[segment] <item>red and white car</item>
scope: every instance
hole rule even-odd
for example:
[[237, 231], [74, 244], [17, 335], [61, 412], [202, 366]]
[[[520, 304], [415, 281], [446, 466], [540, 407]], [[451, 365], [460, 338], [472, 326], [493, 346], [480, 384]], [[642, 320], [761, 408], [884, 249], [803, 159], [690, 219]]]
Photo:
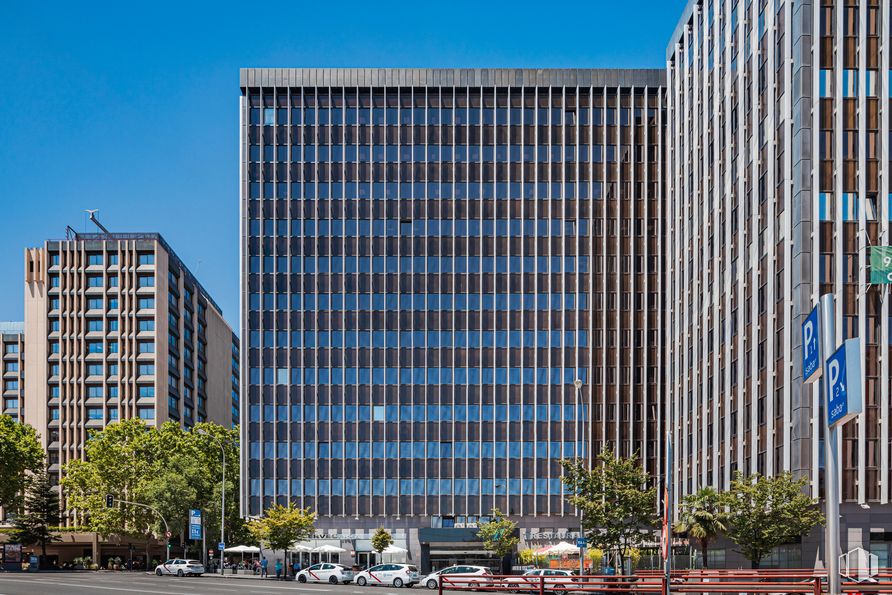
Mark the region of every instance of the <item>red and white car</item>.
[[416, 566], [405, 564], [380, 564], [356, 573], [354, 578], [354, 582], [357, 586], [378, 585], [392, 586], [396, 588], [405, 587], [410, 587], [419, 582], [419, 574]]

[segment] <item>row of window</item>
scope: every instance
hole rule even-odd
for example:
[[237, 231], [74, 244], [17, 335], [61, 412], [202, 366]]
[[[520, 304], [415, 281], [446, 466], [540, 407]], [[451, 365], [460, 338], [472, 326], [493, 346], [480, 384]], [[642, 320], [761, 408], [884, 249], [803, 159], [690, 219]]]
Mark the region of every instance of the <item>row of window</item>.
[[[98, 252], [87, 252], [87, 266], [104, 265], [105, 254]], [[144, 252], [137, 255], [138, 265], [155, 265], [155, 260], [154, 253]], [[61, 261], [61, 257], [60, 253], [50, 253], [50, 266], [60, 266]], [[108, 264], [112, 266], [118, 265], [118, 254], [114, 253], [108, 253]]]
[[[86, 385], [86, 398], [92, 398], [115, 399], [119, 397], [118, 386]], [[139, 398], [154, 398], [155, 394], [155, 387], [152, 385], [138, 385], [137, 393]], [[48, 394], [49, 398], [59, 398], [61, 393], [60, 386], [56, 384], [52, 384], [48, 386]]]
[[[842, 221], [858, 222], [863, 205], [865, 221], [877, 221], [877, 200], [875, 196], [867, 196], [865, 201], [861, 201], [858, 194], [852, 193], [842, 193], [842, 201], [839, 205]], [[836, 196], [829, 193], [821, 193], [819, 200], [819, 220], [824, 221], [835, 221], [837, 214]], [[887, 217], [892, 221], [892, 192], [888, 197]]]
[[[859, 76], [860, 70], [846, 69], [842, 71], [842, 98], [856, 98], [860, 97]], [[833, 69], [821, 69], [819, 76], [819, 84], [820, 98], [833, 98], [836, 93], [836, 77]], [[863, 80], [866, 97], [878, 97], [877, 84], [879, 80], [879, 73], [875, 70], [865, 70]], [[892, 82], [887, 92], [892, 98]], [[892, 78], [892, 70], [890, 70], [890, 78]]]
[[[473, 273], [587, 273], [589, 269], [589, 256], [581, 256], [410, 256], [396, 257], [374, 256], [293, 256], [291, 260], [290, 273]], [[259, 272], [259, 262], [253, 262], [249, 265], [257, 268], [251, 272]], [[280, 270], [279, 273], [289, 273], [288, 269]]]
[[[473, 199], [526, 199], [530, 200], [595, 199], [607, 198], [616, 199], [618, 183], [595, 180], [578, 184], [571, 182], [510, 182], [506, 181], [490, 182], [400, 182], [361, 182], [333, 183], [308, 181], [302, 184], [296, 181], [290, 183], [291, 197], [307, 199], [417, 199], [454, 199], [458, 200]], [[266, 199], [287, 199], [289, 194], [289, 183], [282, 181], [275, 183], [268, 181], [262, 184], [262, 197]], [[261, 182], [251, 181], [249, 185], [249, 199], [261, 199]], [[625, 182], [618, 187], [623, 190], [621, 197], [628, 200], [633, 196], [631, 182]], [[645, 185], [637, 181], [634, 196], [639, 200], [645, 198]], [[651, 182], [649, 193], [650, 197], [657, 197], [656, 182]]]
[[[295, 331], [289, 332], [263, 331], [263, 347], [312, 348], [316, 347], [353, 348], [485, 348], [489, 347], [510, 348], [588, 347], [588, 331], [583, 330], [573, 331], [549, 330], [531, 331], [471, 331]], [[250, 347], [260, 347], [260, 331], [250, 331]]]
[[[85, 342], [86, 354], [118, 353], [118, 341], [107, 341], [105, 351], [103, 347], [103, 341], [92, 340]], [[154, 341], [137, 341], [137, 349], [138, 353], [142, 354], [155, 353], [155, 348]], [[49, 341], [50, 353], [54, 354], [58, 354], [60, 350], [60, 345], [58, 341]]]
[[[310, 441], [290, 443], [290, 459], [342, 459], [426, 459], [447, 458], [490, 459], [520, 458], [557, 459], [574, 457], [582, 453], [582, 443], [551, 441], [536, 442], [528, 441], [490, 441], [446, 442], [430, 441], [322, 442], [317, 443]], [[264, 459], [289, 459], [289, 443], [263, 442]], [[250, 442], [249, 455], [252, 460], [260, 460], [260, 442]]]
[[[416, 385], [435, 384], [476, 385], [483, 384], [512, 385], [549, 385], [572, 384], [578, 379], [585, 383], [587, 379], [587, 368], [531, 368], [505, 367], [491, 368], [439, 367], [398, 368], [263, 368], [263, 384], [294, 385], [318, 385], [369, 384]], [[249, 372], [249, 383], [260, 385], [261, 368], [251, 368]]]
[[[263, 221], [263, 233], [268, 236], [277, 235], [281, 237], [290, 235], [306, 237], [453, 237], [485, 236], [490, 237], [550, 237], [577, 236], [577, 220], [540, 218], [536, 219], [423, 219], [407, 222], [396, 219], [378, 219], [373, 221], [366, 219], [345, 219], [267, 220]], [[582, 218], [579, 222], [579, 235], [587, 237], [589, 228], [588, 220]], [[252, 219], [249, 226], [249, 235], [260, 235], [260, 222]]]
[[[137, 407], [137, 415], [140, 419], [147, 420], [155, 420], [155, 409], [152, 407]], [[103, 420], [103, 407], [86, 407], [86, 413], [88, 420]], [[58, 421], [60, 418], [60, 411], [58, 407], [49, 407], [48, 412], [50, 420]], [[108, 421], [114, 421], [118, 420], [118, 410], [112, 407], [108, 409]]]
[[[119, 287], [119, 279], [117, 275], [110, 275], [104, 276], [100, 274], [90, 274], [86, 276], [86, 287], [90, 288]], [[137, 288], [154, 287], [154, 275], [137, 275]], [[59, 275], [49, 275], [48, 280], [50, 288], [60, 287], [61, 280]]]
[[[86, 318], [86, 332], [101, 332], [105, 330], [111, 332], [115, 332], [119, 330], [118, 318], [112, 318], [106, 319], [100, 318]], [[154, 319], [137, 319], [138, 331], [155, 331]], [[48, 323], [49, 332], [60, 332], [61, 323], [59, 319], [51, 319]]]
[[394, 422], [483, 421], [512, 422], [546, 422], [575, 421], [580, 417], [587, 420], [588, 406], [555, 404], [495, 405], [379, 405], [371, 406], [359, 405], [263, 405], [261, 421], [261, 405], [251, 405], [249, 409], [250, 422], [306, 421], [359, 422], [375, 421]]
[[[346, 107], [261, 108], [251, 107], [249, 117], [250, 124], [268, 126], [281, 125], [303, 126], [326, 125], [473, 125], [544, 125], [561, 126], [591, 125], [598, 126], [631, 125], [633, 117], [635, 126], [643, 125], [645, 112], [643, 108], [584, 107], [553, 108], [487, 107], [481, 108], [419, 107], [399, 109], [395, 107]], [[648, 108], [646, 112], [651, 125], [655, 125], [656, 109]]]
[[[569, 310], [577, 308], [584, 310], [588, 307], [588, 293], [522, 293], [461, 293], [449, 294], [347, 293], [293, 294], [281, 293], [267, 293], [262, 295], [264, 310], [285, 309], [312, 311], [394, 311], [398, 310], [457, 311], [472, 311], [493, 310], [500, 311]], [[252, 292], [249, 296], [249, 309], [259, 310], [261, 305], [260, 295]]]
[[[434, 163], [438, 162], [477, 163], [559, 163], [616, 162], [620, 160], [628, 163], [633, 153], [633, 144], [562, 144], [540, 145], [499, 144], [445, 145], [427, 144], [403, 145], [334, 144], [330, 145], [265, 145], [262, 152], [259, 144], [249, 145], [249, 158], [250, 162], [283, 163], [331, 163], [335, 165], [342, 163]], [[644, 161], [644, 149], [634, 151], [636, 162]], [[651, 145], [650, 156], [655, 156], [655, 147]]]
[[[563, 495], [563, 487], [560, 478], [541, 478], [537, 479], [360, 479], [295, 479], [290, 481], [290, 497], [311, 496], [429, 496], [532, 495]], [[289, 495], [289, 480], [264, 479], [262, 485], [264, 495]], [[261, 496], [261, 480], [253, 478], [250, 482], [250, 496]]]

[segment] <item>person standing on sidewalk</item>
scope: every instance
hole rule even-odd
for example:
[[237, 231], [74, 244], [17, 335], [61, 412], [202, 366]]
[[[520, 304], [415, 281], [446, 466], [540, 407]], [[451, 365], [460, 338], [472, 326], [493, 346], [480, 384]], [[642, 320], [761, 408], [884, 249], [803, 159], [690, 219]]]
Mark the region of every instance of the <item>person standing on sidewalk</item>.
[[261, 570], [261, 578], [264, 578], [268, 576], [268, 560], [265, 558], [263, 558], [260, 564]]
[[283, 569], [283, 565], [282, 561], [277, 559], [275, 565], [276, 578], [277, 580], [281, 580], [282, 571]]

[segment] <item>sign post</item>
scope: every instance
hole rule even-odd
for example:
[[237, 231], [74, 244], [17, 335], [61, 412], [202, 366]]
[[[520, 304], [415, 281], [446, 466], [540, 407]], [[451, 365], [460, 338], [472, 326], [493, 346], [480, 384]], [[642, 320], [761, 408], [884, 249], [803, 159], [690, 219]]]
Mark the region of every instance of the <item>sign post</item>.
[[584, 563], [586, 551], [587, 544], [587, 540], [584, 536], [582, 537], [578, 537], [576, 541], [576, 546], [580, 550], [579, 554], [580, 562], [580, 576], [584, 576]]
[[189, 514], [189, 540], [198, 540], [202, 539], [202, 511], [198, 509], [190, 509]]
[[[823, 408], [825, 413], [824, 434], [825, 466], [825, 493], [826, 515], [825, 538], [825, 555], [828, 573], [828, 587], [830, 595], [840, 595], [840, 586], [838, 562], [840, 550], [839, 541], [839, 465], [837, 442], [838, 434], [836, 427], [830, 424], [825, 401]], [[821, 296], [819, 304], [820, 320], [819, 331], [821, 351], [827, 355], [835, 352], [835, 299], [833, 294], [826, 294]], [[823, 377], [819, 387], [820, 400], [824, 401], [827, 390], [828, 362], [824, 360], [822, 373]]]

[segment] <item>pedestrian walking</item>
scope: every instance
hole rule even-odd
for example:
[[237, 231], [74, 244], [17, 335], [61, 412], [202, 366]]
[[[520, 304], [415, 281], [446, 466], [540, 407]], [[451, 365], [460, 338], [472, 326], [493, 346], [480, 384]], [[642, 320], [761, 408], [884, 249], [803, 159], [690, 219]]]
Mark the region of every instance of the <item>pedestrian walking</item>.
[[283, 564], [281, 560], [277, 560], [275, 564], [276, 579], [281, 581], [281, 577], [283, 568]]
[[268, 560], [265, 558], [263, 558], [260, 564], [261, 573], [261, 577], [264, 578], [268, 576]]

